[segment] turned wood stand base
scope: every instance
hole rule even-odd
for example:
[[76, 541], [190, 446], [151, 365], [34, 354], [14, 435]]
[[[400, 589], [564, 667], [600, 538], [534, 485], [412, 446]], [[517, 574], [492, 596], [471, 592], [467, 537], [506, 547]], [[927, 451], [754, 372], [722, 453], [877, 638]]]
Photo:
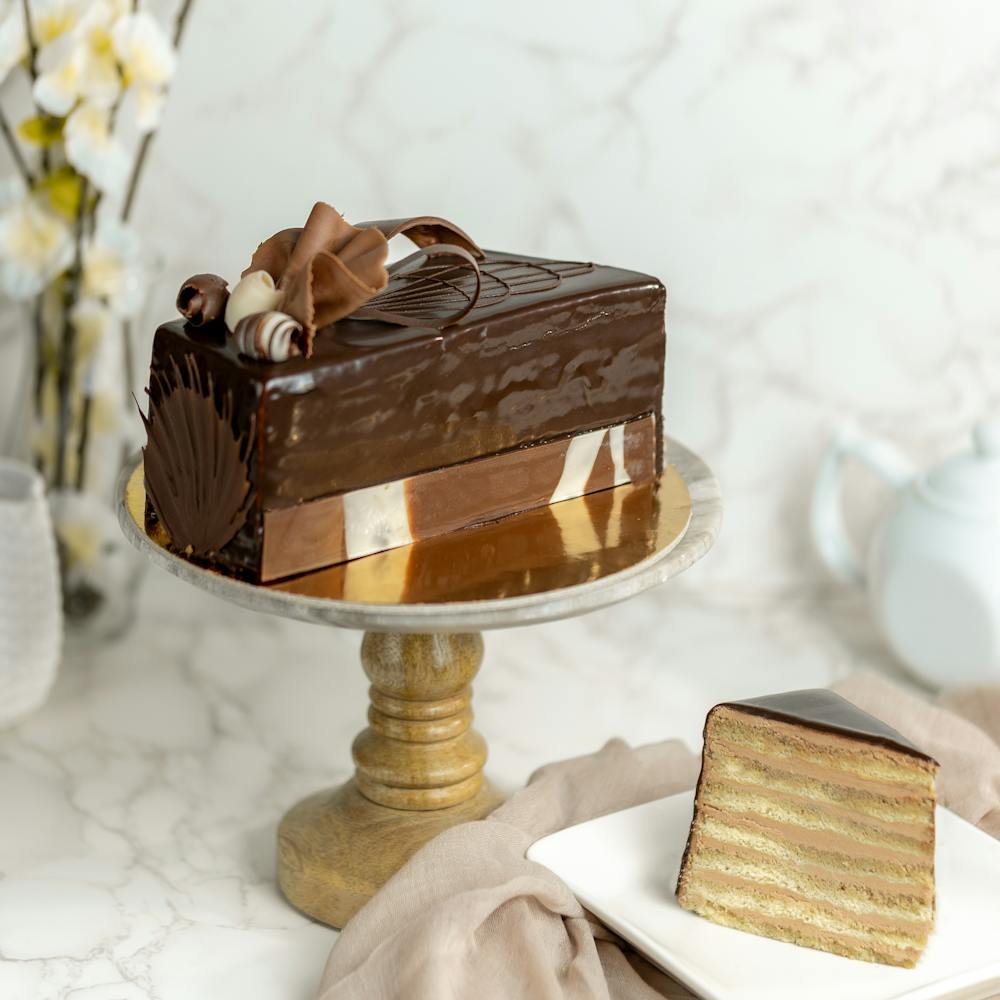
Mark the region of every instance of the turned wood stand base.
[[296, 804], [284, 817], [278, 830], [278, 881], [283, 894], [297, 908], [313, 918], [339, 928], [425, 843], [450, 826], [487, 816], [503, 799], [481, 773], [487, 757], [486, 741], [472, 728], [471, 682], [483, 658], [481, 634], [365, 634], [361, 658], [370, 683], [369, 725], [354, 741], [355, 778], [340, 787], [313, 795]]

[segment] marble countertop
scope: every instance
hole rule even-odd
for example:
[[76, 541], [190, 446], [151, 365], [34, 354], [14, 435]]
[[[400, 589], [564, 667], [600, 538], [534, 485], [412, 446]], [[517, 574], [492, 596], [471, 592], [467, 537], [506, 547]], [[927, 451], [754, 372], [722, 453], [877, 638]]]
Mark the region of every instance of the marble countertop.
[[[365, 722], [366, 684], [358, 660], [359, 634], [257, 615], [214, 599], [158, 570], [151, 569], [140, 594], [138, 622], [124, 639], [99, 649], [71, 649], [51, 700], [43, 710], [0, 736], [0, 996], [7, 1000], [304, 1000], [313, 996], [336, 933], [297, 914], [280, 897], [274, 881], [274, 830], [280, 815], [301, 796], [345, 779], [351, 771], [349, 742]], [[476, 683], [477, 725], [491, 743], [489, 770], [502, 786], [513, 790], [542, 762], [593, 751], [614, 735], [636, 744], [676, 736], [697, 747], [704, 713], [717, 700], [830, 682], [859, 667], [898, 672], [885, 657], [858, 601], [839, 593], [721, 596], [696, 567], [688, 576], [628, 602], [575, 620], [486, 634], [486, 660]]]

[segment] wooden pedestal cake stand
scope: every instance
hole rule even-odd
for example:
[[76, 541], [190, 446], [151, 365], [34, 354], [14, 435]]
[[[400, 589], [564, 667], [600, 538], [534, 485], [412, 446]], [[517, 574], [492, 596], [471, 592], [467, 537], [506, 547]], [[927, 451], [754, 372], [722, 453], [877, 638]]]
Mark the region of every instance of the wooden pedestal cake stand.
[[622, 486], [269, 585], [255, 585], [232, 579], [173, 552], [161, 528], [146, 533], [142, 461], [137, 456], [121, 476], [119, 521], [130, 542], [169, 572], [207, 591], [249, 609], [332, 626], [364, 630], [362, 661], [370, 686], [369, 726], [352, 743], [355, 777], [340, 787], [315, 793], [286, 813], [278, 829], [278, 882], [288, 901], [311, 917], [338, 928], [423, 844], [447, 827], [487, 815], [502, 799], [482, 773], [488, 752], [483, 738], [472, 727], [471, 686], [483, 656], [482, 630], [534, 624], [577, 615], [624, 600], [683, 572], [709, 550], [721, 524], [720, 491], [708, 467], [693, 452], [670, 440], [665, 472], [655, 484]]

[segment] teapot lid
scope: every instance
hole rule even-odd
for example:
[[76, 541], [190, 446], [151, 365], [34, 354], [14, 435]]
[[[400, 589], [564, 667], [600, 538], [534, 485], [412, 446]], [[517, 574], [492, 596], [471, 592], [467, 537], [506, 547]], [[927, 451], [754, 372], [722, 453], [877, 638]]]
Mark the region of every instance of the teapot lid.
[[925, 499], [952, 512], [969, 516], [991, 515], [995, 517], [1000, 510], [1000, 418], [992, 418], [978, 423], [973, 430], [973, 451], [957, 455], [928, 471], [921, 479], [918, 485], [919, 492]]

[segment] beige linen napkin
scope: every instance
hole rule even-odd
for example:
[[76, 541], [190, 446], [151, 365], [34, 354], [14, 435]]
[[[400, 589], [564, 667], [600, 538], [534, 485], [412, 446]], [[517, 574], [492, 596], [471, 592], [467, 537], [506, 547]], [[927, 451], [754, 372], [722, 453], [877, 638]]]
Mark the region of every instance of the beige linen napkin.
[[[545, 766], [533, 775], [526, 787], [485, 820], [457, 827], [439, 836], [416, 854], [348, 924], [332, 949], [321, 984], [319, 1000], [657, 1000], [691, 997], [691, 993], [653, 968], [589, 915], [555, 874], [524, 858], [532, 841], [567, 826], [693, 787], [700, 759], [676, 740], [633, 749], [616, 739], [594, 755]], [[1000, 745], [1000, 689], [958, 692], [947, 699], [951, 709], [975, 718], [990, 734], [948, 710], [928, 704], [877, 677], [857, 676], [837, 686], [839, 692], [916, 741], [942, 763], [938, 798], [948, 807], [1000, 838]]]

